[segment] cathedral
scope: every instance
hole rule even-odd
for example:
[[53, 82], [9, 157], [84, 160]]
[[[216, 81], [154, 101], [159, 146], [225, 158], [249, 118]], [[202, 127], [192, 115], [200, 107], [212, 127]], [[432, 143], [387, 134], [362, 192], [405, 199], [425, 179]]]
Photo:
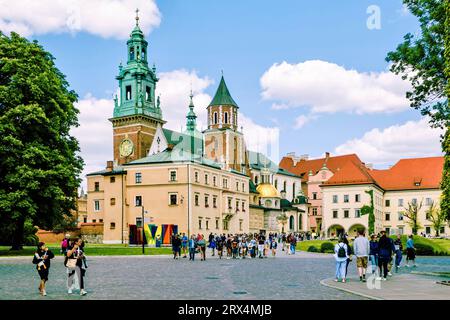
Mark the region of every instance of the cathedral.
[[113, 117], [109, 119], [113, 130], [113, 160], [107, 161], [106, 169], [87, 174], [87, 209], [85, 214], [79, 217], [82, 224], [100, 224], [103, 228], [102, 243], [154, 244], [157, 236], [168, 245], [172, 233], [184, 233], [189, 234], [269, 232], [298, 232], [307, 230], [308, 199], [303, 195], [301, 177], [279, 167], [263, 154], [247, 150], [243, 133], [239, 125], [239, 106], [232, 97], [222, 74], [216, 93], [207, 108], [207, 129], [201, 132], [196, 125], [197, 118], [191, 92], [186, 112], [186, 130], [179, 132], [165, 128], [164, 106], [154, 92], [158, 81], [155, 65], [148, 67], [148, 44], [139, 26], [139, 18], [136, 16], [136, 24], [127, 43], [127, 62], [125, 66], [120, 64], [117, 78], [119, 89], [114, 99]]

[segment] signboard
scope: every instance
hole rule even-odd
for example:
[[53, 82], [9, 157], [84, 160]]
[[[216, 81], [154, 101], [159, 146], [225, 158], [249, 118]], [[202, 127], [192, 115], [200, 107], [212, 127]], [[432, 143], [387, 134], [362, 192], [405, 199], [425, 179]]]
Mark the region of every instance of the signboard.
[[152, 223], [154, 221], [153, 217], [144, 217], [144, 222], [147, 223]]

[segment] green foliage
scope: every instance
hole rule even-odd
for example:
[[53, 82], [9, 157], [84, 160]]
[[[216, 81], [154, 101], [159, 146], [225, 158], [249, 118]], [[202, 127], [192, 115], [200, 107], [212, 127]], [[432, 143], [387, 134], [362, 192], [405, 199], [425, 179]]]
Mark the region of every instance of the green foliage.
[[73, 105], [77, 100], [77, 95], [71, 91], [65, 77], [56, 67], [52, 55], [44, 50], [36, 41], [31, 42], [15, 33], [11, 33], [10, 37], [0, 34], [0, 176], [2, 180], [0, 187], [0, 233], [12, 233], [11, 243], [15, 249], [20, 249], [24, 241], [25, 221], [30, 221], [32, 225], [49, 230], [60, 220], [61, 216], [75, 209], [77, 192], [83, 161], [77, 154], [79, 150], [78, 141], [68, 133], [72, 127], [78, 126], [77, 117], [78, 111]]
[[422, 256], [431, 256], [435, 255], [433, 248], [433, 247], [427, 244], [421, 243], [416, 243], [414, 246], [416, 250], [416, 254]]
[[441, 181], [441, 187], [443, 194], [440, 206], [446, 216], [450, 220], [450, 135], [449, 131], [450, 125], [450, 111], [448, 100], [450, 93], [450, 2], [439, 0], [402, 0], [408, 8], [419, 20], [421, 31], [414, 35], [410, 33], [405, 35], [403, 43], [399, 44], [396, 50], [388, 53], [386, 60], [392, 63], [391, 72], [402, 75], [402, 79], [408, 79], [412, 86], [412, 91], [406, 93], [410, 103], [411, 107], [420, 110], [421, 114], [430, 117], [430, 122], [433, 127], [439, 127], [445, 129], [442, 138], [442, 149], [444, 153], [444, 160], [443, 177]]
[[403, 216], [409, 219], [408, 220], [407, 222], [410, 226], [414, 235], [417, 235], [418, 230], [422, 229], [423, 228], [419, 221], [419, 213], [422, 207], [422, 201], [419, 203], [415, 202], [417, 203], [408, 202], [407, 206], [408, 206], [406, 210], [402, 212]]
[[368, 230], [369, 234], [370, 234], [374, 233], [375, 229], [375, 220], [374, 207], [373, 194], [373, 190], [366, 190], [365, 192], [369, 194], [370, 196], [371, 201], [370, 202], [370, 206], [368, 205], [364, 205], [361, 209], [361, 215], [365, 215], [368, 214]]
[[436, 236], [439, 236], [440, 228], [444, 226], [447, 219], [447, 215], [439, 208], [437, 203], [433, 202], [427, 210], [426, 213], [426, 218], [432, 222], [433, 227], [435, 231]]
[[318, 250], [315, 246], [309, 246], [307, 250], [309, 252], [319, 252], [319, 248]]
[[325, 242], [323, 243], [322, 243], [320, 248], [320, 252], [325, 253], [330, 253], [334, 252], [334, 244], [330, 242]]

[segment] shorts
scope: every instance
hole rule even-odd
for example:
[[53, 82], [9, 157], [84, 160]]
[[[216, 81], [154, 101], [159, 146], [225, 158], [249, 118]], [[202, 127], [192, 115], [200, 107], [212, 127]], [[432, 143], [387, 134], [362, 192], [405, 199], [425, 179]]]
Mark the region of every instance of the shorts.
[[362, 257], [357, 257], [357, 266], [358, 268], [362, 267], [363, 268], [367, 268], [368, 264], [368, 257], [366, 256]]
[[412, 248], [407, 248], [407, 259], [410, 260], [415, 260], [415, 250]]
[[41, 267], [40, 271], [39, 269], [38, 272], [41, 280], [43, 280], [48, 281], [49, 269], [50, 268], [45, 268]]

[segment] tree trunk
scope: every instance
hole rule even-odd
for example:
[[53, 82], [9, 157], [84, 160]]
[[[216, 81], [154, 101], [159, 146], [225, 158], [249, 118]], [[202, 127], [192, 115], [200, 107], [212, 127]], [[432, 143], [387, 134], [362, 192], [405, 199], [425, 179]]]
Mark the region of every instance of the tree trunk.
[[11, 250], [21, 250], [23, 249], [24, 231], [24, 220], [23, 218], [19, 218], [19, 219], [16, 223], [16, 227], [13, 234], [12, 245]]

